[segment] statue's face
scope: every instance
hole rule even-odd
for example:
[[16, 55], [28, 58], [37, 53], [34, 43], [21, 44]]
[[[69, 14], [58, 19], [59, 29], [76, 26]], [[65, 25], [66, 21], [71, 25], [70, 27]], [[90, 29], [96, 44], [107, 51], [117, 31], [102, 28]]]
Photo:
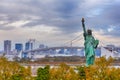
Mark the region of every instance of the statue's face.
[[88, 35], [92, 35], [92, 30], [88, 29], [87, 31]]

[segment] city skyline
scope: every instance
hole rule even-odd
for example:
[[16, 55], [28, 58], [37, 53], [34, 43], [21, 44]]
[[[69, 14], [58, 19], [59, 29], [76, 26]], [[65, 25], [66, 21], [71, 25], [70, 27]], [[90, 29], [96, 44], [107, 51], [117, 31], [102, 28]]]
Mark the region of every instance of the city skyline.
[[[39, 0], [1, 0], [0, 7], [0, 43], [1, 45], [0, 50], [3, 49], [3, 41], [6, 40], [12, 40], [12, 44], [14, 44], [20, 42], [24, 44], [29, 38], [35, 39], [41, 43], [45, 44], [49, 46], [59, 46], [63, 44], [67, 41], [69, 41], [73, 39], [77, 36], [81, 34], [82, 34], [81, 18], [84, 17], [85, 21], [86, 27], [92, 29], [95, 36], [97, 38], [101, 41], [108, 44], [113, 44], [119, 46], [120, 46], [120, 22], [120, 11], [119, 13], [120, 1], [118, 0], [88, 0], [43, 0], [45, 1]], [[76, 42], [76, 45], [81, 45], [81, 41], [77, 41], [79, 42]]]
[[31, 50], [39, 48], [44, 48], [48, 46], [46, 45], [41, 43], [40, 45], [40, 43], [36, 43], [34, 42], [30, 39], [24, 43], [20, 42], [15, 42], [14, 44], [12, 40], [4, 40], [2, 44], [3, 44], [3, 46], [0, 51], [3, 51], [9, 53], [12, 51], [16, 50], [18, 52], [26, 50]]
[[[72, 45], [66, 46], [48, 46], [45, 44], [40, 43], [42, 44], [37, 43], [37, 46], [35, 42], [34, 42], [30, 39], [24, 43], [18, 42], [20, 43], [17, 42], [13, 44], [11, 40], [4, 40], [3, 42], [4, 46], [0, 51], [2, 51], [3, 53], [3, 51], [7, 53], [11, 53], [13, 51], [14, 52], [18, 51], [17, 52], [29, 50], [34, 50], [40, 48], [45, 48], [58, 47], [85, 47], [83, 46], [70, 46]], [[115, 48], [117, 48], [115, 49], [120, 48], [120, 46], [116, 46], [113, 44], [109, 44], [104, 46], [99, 46], [99, 48], [102, 47], [107, 47], [112, 48], [110, 47]]]

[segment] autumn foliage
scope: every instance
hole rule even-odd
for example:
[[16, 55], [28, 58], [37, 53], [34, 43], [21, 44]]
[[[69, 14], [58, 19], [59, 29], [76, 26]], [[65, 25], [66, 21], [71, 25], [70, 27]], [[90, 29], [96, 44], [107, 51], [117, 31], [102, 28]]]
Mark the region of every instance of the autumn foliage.
[[[46, 80], [115, 80], [120, 80], [120, 69], [118, 68], [113, 67], [111, 64], [113, 61], [113, 59], [112, 58], [106, 59], [103, 57], [97, 59], [96, 60], [95, 64], [88, 67], [84, 66], [80, 66], [72, 67], [69, 66], [64, 63], [61, 63], [58, 67], [54, 67], [49, 70], [49, 79], [46, 79]], [[40, 80], [45, 80], [44, 78]]]
[[31, 73], [30, 69], [31, 71], [30, 67], [26, 68], [25, 68], [17, 63], [15, 62], [11, 62], [6, 60], [8, 59], [1, 57], [0, 60], [0, 80], [31, 80], [32, 79], [31, 77]]
[[105, 57], [97, 58], [95, 64], [88, 67], [84, 66], [85, 65], [79, 66], [69, 66], [66, 64], [65, 63], [61, 63], [59, 66], [55, 66], [50, 68], [50, 66], [46, 66], [42, 68], [38, 68], [37, 72], [37, 76], [36, 77], [32, 77], [31, 74], [31, 68], [29, 67], [27, 68], [23, 67], [19, 64], [15, 62], [11, 62], [6, 59], [2, 57], [0, 59], [0, 80], [120, 80], [120, 68], [117, 68], [113, 67], [112, 62], [113, 64], [113, 59], [111, 58], [107, 59], [103, 58]]

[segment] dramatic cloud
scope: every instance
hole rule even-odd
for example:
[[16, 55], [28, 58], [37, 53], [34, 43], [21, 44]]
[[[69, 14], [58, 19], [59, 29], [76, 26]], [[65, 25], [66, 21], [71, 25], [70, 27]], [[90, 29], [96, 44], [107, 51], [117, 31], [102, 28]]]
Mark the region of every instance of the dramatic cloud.
[[[57, 46], [57, 42], [54, 41], [58, 41], [59, 44], [62, 43], [63, 43], [67, 40], [69, 40], [73, 37], [78, 36], [82, 31], [81, 22], [81, 18], [84, 17], [86, 22], [86, 27], [92, 29], [94, 33], [95, 32], [98, 32], [100, 36], [110, 36], [110, 38], [120, 38], [120, 11], [119, 13], [120, 1], [118, 0], [71, 0], [1, 0], [0, 7], [0, 30], [1, 40], [8, 39], [10, 38], [11, 39], [8, 35], [10, 32], [11, 34], [12, 40], [17, 41], [16, 36], [18, 36], [20, 34], [19, 40], [25, 40], [29, 38], [27, 37], [38, 39], [41, 43], [45, 41], [48, 44], [52, 42], [53, 44], [54, 42]], [[47, 42], [46, 39], [48, 40], [47, 38], [49, 38], [49, 41]], [[25, 36], [26, 33], [29, 36]], [[40, 36], [41, 36], [42, 34], [42, 37], [37, 37]], [[57, 37], [59, 34], [59, 38]], [[60, 39], [61, 42], [59, 42]]]

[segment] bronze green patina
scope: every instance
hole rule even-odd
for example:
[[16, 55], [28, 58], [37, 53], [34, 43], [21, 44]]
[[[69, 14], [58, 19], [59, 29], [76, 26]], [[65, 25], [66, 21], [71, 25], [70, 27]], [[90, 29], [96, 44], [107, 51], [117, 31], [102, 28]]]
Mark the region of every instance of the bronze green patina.
[[93, 36], [92, 35], [92, 30], [88, 29], [86, 32], [86, 30], [84, 22], [85, 22], [83, 17], [82, 20], [82, 25], [84, 33], [84, 37], [85, 43], [84, 41], [85, 50], [86, 64], [86, 66], [93, 65], [95, 60], [95, 48], [97, 48], [98, 43], [99, 45], [99, 40], [95, 40]]

